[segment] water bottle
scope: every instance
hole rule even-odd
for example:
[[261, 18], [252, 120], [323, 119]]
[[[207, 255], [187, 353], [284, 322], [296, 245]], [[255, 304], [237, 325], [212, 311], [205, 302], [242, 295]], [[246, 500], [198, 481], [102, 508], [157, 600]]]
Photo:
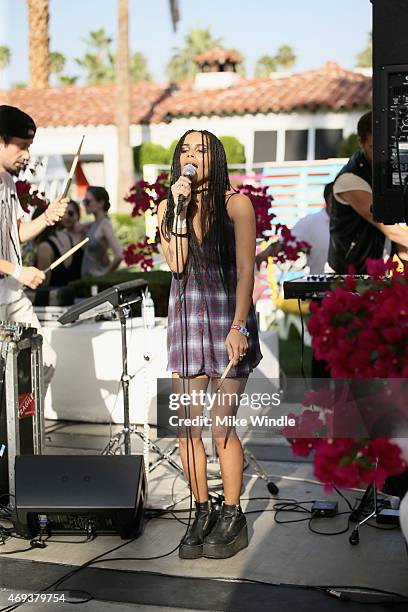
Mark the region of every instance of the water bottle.
[[154, 302], [149, 291], [148, 291], [145, 298], [143, 299], [142, 306], [142, 314], [144, 325], [146, 328], [150, 329], [155, 327], [155, 309]]

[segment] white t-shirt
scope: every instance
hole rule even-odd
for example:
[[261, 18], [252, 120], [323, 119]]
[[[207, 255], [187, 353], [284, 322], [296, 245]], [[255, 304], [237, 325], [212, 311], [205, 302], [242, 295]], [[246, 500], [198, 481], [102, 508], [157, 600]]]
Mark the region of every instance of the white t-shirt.
[[365, 191], [372, 194], [372, 189], [368, 182], [360, 177], [352, 173], [344, 173], [337, 178], [333, 186], [333, 192], [337, 200], [341, 203], [345, 205], [350, 205], [346, 201], [341, 198], [338, 194], [343, 192], [352, 191], [356, 190]]
[[[15, 184], [11, 175], [6, 172], [0, 173], [0, 258], [15, 264], [21, 264], [21, 252], [17, 221], [24, 217], [24, 212], [20, 204], [17, 194]], [[17, 300], [21, 295], [22, 285], [12, 277], [0, 274], [0, 304], [8, 304]]]
[[[342, 204], [349, 206], [349, 203], [342, 199], [342, 198], [337, 194], [355, 190], [364, 191], [372, 195], [372, 189], [368, 182], [353, 173], [344, 173], [338, 177], [333, 186], [333, 192], [337, 200]], [[383, 258], [385, 259], [389, 257], [391, 253], [391, 243], [390, 239], [386, 237], [384, 245]]]
[[329, 224], [329, 216], [325, 208], [320, 211], [307, 215], [298, 221], [292, 229], [292, 233], [300, 240], [306, 241], [310, 244], [311, 248], [310, 252], [307, 256], [307, 265], [310, 270], [310, 274], [324, 274], [326, 262], [327, 264], [330, 237]]

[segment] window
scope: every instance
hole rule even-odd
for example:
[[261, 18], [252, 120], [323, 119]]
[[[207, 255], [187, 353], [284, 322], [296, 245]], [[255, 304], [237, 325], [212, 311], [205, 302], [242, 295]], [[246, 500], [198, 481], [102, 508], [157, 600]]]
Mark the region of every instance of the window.
[[307, 159], [308, 130], [287, 130], [285, 133], [285, 161], [299, 161]]
[[276, 161], [277, 145], [277, 131], [255, 131], [254, 138], [254, 151], [253, 162], [258, 163]]
[[342, 139], [343, 133], [342, 129], [316, 129], [315, 148], [315, 159], [325, 159], [335, 157], [337, 156], [338, 147]]

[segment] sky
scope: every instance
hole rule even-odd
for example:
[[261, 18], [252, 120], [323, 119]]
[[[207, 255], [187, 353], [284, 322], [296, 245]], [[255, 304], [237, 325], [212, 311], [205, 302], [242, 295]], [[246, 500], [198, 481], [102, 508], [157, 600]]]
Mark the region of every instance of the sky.
[[[275, 0], [178, 0], [181, 15], [176, 34], [172, 29], [168, 0], [129, 0], [130, 22], [130, 46], [133, 51], [141, 51], [146, 57], [155, 81], [166, 81], [165, 68], [174, 47], [182, 47], [186, 33], [195, 26], [209, 27], [213, 36], [222, 38], [223, 47], [238, 49], [246, 57], [247, 75], [252, 76], [255, 62], [262, 55], [274, 55], [279, 45], [288, 44], [293, 47], [298, 57], [295, 68], [301, 71], [322, 66], [327, 60], [332, 60], [347, 68], [354, 68], [356, 54], [365, 48], [371, 27], [371, 0]], [[116, 0], [50, 0], [50, 50], [63, 53], [68, 58], [82, 57], [87, 47], [84, 41], [90, 31], [104, 26], [107, 33], [114, 37], [116, 28]], [[2, 78], [3, 85], [28, 80], [28, 57], [26, 0], [0, 0], [0, 45], [7, 45], [11, 49], [12, 61]], [[64, 71], [68, 74], [79, 74], [75, 64], [71, 59]]]

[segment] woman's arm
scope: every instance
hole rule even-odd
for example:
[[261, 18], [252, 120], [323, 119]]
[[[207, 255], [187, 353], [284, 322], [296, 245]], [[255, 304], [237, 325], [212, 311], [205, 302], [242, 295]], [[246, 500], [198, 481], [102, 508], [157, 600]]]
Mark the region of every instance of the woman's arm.
[[176, 236], [172, 233], [168, 241], [162, 234], [162, 223], [167, 207], [167, 200], [163, 200], [158, 207], [158, 224], [161, 244], [166, 261], [169, 267], [172, 272], [182, 272], [184, 269], [188, 253], [188, 236], [180, 236], [183, 234], [187, 234], [186, 221], [186, 209], [183, 209], [178, 218], [179, 220], [176, 226], [177, 219], [174, 220], [172, 231], [181, 235], [177, 236], [177, 251], [176, 248]]
[[[253, 206], [249, 198], [241, 193], [230, 198], [227, 209], [229, 216], [234, 223], [237, 275], [235, 318], [231, 323], [237, 323], [245, 327], [249, 310], [251, 306], [254, 282], [254, 274], [256, 239], [256, 222]], [[246, 352], [248, 344], [247, 339], [239, 330], [231, 330], [227, 337], [226, 344], [230, 359], [234, 357], [234, 366], [238, 363], [240, 355]]]
[[102, 228], [104, 237], [108, 246], [112, 249], [114, 255], [113, 259], [109, 264], [107, 271], [109, 273], [115, 271], [118, 267], [123, 259], [123, 249], [114, 231], [111, 221], [108, 218], [103, 224]]
[[52, 202], [47, 208], [45, 212], [34, 220], [27, 222], [19, 222], [18, 227], [20, 241], [23, 243], [33, 239], [45, 229], [49, 224], [47, 220], [51, 223], [57, 223], [64, 215], [67, 207], [68, 199], [60, 196]]

